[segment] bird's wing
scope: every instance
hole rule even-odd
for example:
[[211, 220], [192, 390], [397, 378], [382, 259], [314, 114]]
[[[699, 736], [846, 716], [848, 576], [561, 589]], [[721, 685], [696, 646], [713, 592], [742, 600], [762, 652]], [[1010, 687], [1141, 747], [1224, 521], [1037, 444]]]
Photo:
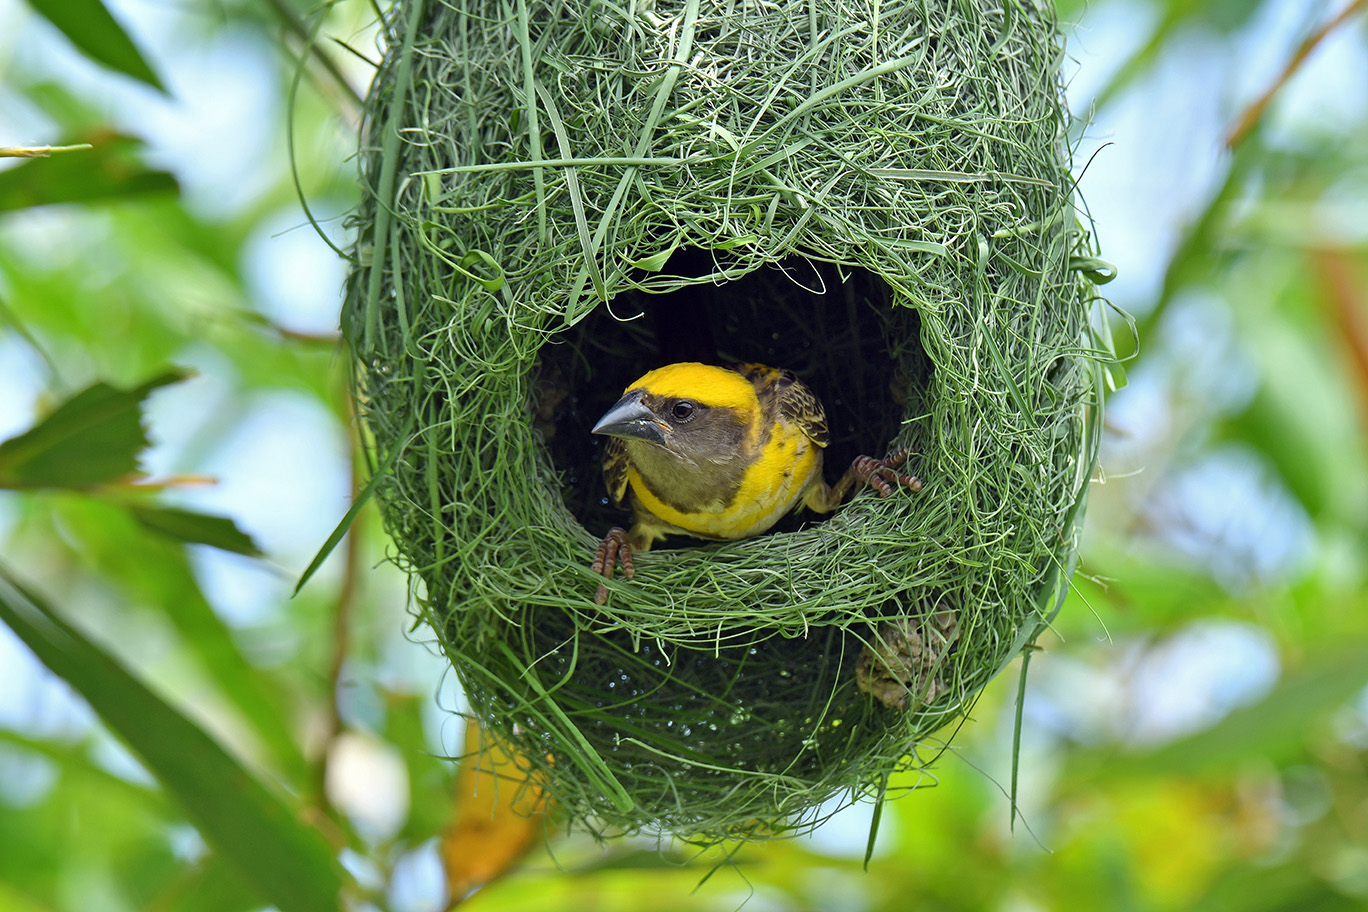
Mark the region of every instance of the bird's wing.
[[797, 425], [804, 435], [822, 448], [829, 443], [829, 432], [823, 406], [817, 396], [789, 370], [776, 370], [773, 385], [776, 402], [780, 415]]
[[628, 475], [629, 461], [624, 440], [617, 437], [608, 437], [604, 448], [602, 460], [603, 473], [610, 498], [615, 506], [626, 507], [627, 503]]

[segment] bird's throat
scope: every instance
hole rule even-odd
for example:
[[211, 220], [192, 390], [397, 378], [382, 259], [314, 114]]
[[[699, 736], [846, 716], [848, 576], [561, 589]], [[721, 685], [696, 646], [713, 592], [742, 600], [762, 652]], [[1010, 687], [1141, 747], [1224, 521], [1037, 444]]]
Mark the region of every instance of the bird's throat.
[[[693, 458], [684, 458], [661, 447], [644, 441], [628, 440], [626, 444], [632, 466], [628, 480], [640, 498], [653, 508], [652, 502], [657, 502], [679, 516], [715, 513], [725, 510], [733, 503], [740, 489], [746, 466], [741, 453], [730, 453], [702, 464]], [[686, 528], [685, 524], [670, 520]]]

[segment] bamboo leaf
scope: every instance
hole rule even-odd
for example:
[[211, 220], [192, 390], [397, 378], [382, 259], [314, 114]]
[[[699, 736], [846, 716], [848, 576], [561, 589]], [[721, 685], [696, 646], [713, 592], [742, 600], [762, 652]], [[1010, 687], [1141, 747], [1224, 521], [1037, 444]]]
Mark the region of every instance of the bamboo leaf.
[[206, 733], [154, 693], [111, 656], [65, 621], [54, 609], [0, 568], [0, 617], [44, 664], [81, 694], [101, 718], [133, 750], [242, 881], [283, 912], [334, 912], [340, 905], [341, 874], [330, 849], [320, 834], [300, 823], [294, 810], [268, 789]]
[[183, 372], [167, 372], [129, 391], [98, 382], [72, 397], [28, 431], [0, 443], [0, 487], [56, 487], [81, 488], [126, 477], [138, 471], [138, 455], [148, 444], [141, 416], [141, 404], [154, 389], [185, 379]]
[[100, 0], [28, 0], [30, 6], [58, 29], [88, 58], [109, 68], [139, 80], [163, 92], [165, 88], [128, 34]]
[[232, 519], [176, 508], [134, 504], [125, 506], [140, 525], [150, 530], [183, 543], [208, 545], [223, 550], [258, 558], [262, 553], [249, 536], [238, 528]]
[[16, 887], [0, 882], [0, 907], [9, 912], [51, 912], [51, 907], [42, 904], [36, 899], [26, 896]]
[[73, 544], [82, 555], [89, 569], [115, 590], [122, 601], [157, 609], [175, 629], [185, 650], [196, 657], [221, 694], [238, 709], [268, 752], [266, 761], [293, 781], [304, 781], [310, 770], [287, 719], [292, 714], [284, 683], [265, 670], [254, 667], [242, 652], [232, 632], [207, 601], [194, 574], [185, 549], [160, 535], [139, 535], [133, 517], [118, 504], [90, 498], [73, 498], [56, 505], [61, 522], [71, 529]]
[[1204, 775], [1225, 771], [1251, 757], [1264, 757], [1274, 762], [1291, 762], [1306, 750], [1308, 729], [1324, 720], [1328, 713], [1341, 706], [1368, 684], [1368, 650], [1361, 645], [1341, 653], [1306, 662], [1301, 668], [1287, 674], [1262, 701], [1233, 711], [1215, 726], [1149, 752], [1108, 759], [1106, 766], [1106, 777], [1189, 775]]

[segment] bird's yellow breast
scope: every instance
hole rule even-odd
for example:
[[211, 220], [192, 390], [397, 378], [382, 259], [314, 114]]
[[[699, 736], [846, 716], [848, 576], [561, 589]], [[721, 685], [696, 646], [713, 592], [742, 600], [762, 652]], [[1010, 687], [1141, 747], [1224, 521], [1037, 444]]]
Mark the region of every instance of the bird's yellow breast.
[[755, 461], [747, 469], [735, 494], [730, 500], [701, 505], [699, 509], [686, 511], [675, 508], [655, 495], [634, 466], [629, 469], [628, 480], [641, 505], [658, 519], [694, 535], [709, 538], [733, 540], [761, 534], [795, 507], [808, 487], [821, 474], [821, 450], [791, 423], [783, 422], [775, 426]]

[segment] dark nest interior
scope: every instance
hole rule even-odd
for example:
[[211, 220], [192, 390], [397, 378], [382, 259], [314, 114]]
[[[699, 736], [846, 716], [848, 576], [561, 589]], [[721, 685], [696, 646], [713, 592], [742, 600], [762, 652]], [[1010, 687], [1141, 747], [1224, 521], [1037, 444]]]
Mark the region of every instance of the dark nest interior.
[[[930, 367], [920, 346], [917, 312], [894, 306], [887, 284], [866, 270], [839, 267], [795, 256], [727, 282], [721, 275], [725, 268], [710, 252], [683, 248], [660, 269], [660, 278], [699, 282], [659, 294], [636, 289], [623, 293], [540, 350], [534, 390], [534, 419], [562, 479], [564, 500], [571, 513], [590, 531], [622, 523], [626, 514], [609, 504], [599, 468], [603, 439], [587, 432], [597, 418], [622, 394], [628, 384], [655, 367], [681, 361], [721, 364], [758, 362], [793, 370], [819, 395], [827, 412], [831, 441], [823, 456], [830, 482], [858, 455], [885, 456], [913, 399], [923, 396]], [[789, 531], [821, 517], [795, 513], [775, 531]], [[663, 547], [698, 543], [673, 539]]]

